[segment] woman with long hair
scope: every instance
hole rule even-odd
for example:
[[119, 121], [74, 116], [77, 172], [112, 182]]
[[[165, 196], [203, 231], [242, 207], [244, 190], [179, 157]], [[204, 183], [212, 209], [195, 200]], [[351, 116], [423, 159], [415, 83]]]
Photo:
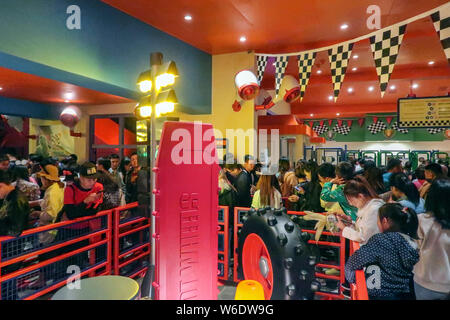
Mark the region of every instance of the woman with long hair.
[[[337, 225], [342, 232], [342, 236], [348, 239], [364, 244], [375, 234], [379, 233], [380, 231], [377, 224], [378, 218], [378, 211], [380, 207], [384, 205], [384, 201], [380, 199], [374, 190], [369, 184], [365, 178], [361, 176], [357, 176], [346, 182], [343, 192], [349, 204], [358, 209], [356, 222], [354, 227], [349, 225], [350, 218], [342, 215], [338, 215], [338, 219], [339, 221]], [[346, 226], [345, 220], [349, 226]]]
[[414, 286], [417, 300], [427, 300], [446, 299], [450, 291], [450, 179], [439, 179], [433, 182], [429, 190], [425, 205], [427, 213], [418, 215], [419, 225], [418, 232], [420, 256], [419, 262], [414, 266]]
[[364, 171], [364, 176], [368, 182], [373, 188], [377, 194], [381, 194], [385, 192], [386, 190], [384, 185], [382, 172], [379, 168], [375, 167], [370, 167]]
[[412, 181], [403, 173], [395, 173], [390, 176], [389, 183], [391, 188], [392, 194], [393, 199], [405, 207], [411, 208], [418, 214], [425, 212], [424, 206], [425, 202], [421, 197], [420, 199], [420, 194], [418, 190]]
[[251, 206], [256, 209], [267, 207], [269, 207], [277, 209], [281, 208], [282, 203], [281, 199], [281, 195], [279, 191], [274, 187], [272, 175], [262, 175], [259, 180], [256, 187], [257, 191], [255, 192]]

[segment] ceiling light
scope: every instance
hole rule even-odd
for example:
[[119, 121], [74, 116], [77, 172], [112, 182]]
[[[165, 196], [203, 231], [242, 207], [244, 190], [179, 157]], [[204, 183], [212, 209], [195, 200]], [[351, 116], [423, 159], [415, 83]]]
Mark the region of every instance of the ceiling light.
[[74, 97], [74, 93], [72, 92], [68, 92], [64, 94], [65, 98], [68, 100], [72, 100]]
[[336, 113], [336, 116], [340, 116], [340, 113]]
[[391, 90], [395, 90], [396, 88], [396, 86], [395, 85], [391, 85], [390, 88]]
[[191, 21], [192, 20], [192, 16], [191, 15], [187, 15], [183, 18], [187, 21]]
[[354, 59], [358, 59], [360, 57], [358, 55], [354, 55], [353, 57]]
[[357, 69], [358, 68], [354, 67], [353, 66], [352, 71], [356, 71]]
[[240, 42], [245, 42], [247, 40], [245, 36], [241, 36], [243, 37], [240, 37]]
[[322, 72], [323, 71], [319, 70], [318, 69], [317, 74], [321, 74]]
[[68, 100], [63, 101], [66, 103], [67, 103], [71, 102]]
[[430, 65], [432, 65], [436, 62], [432, 61], [429, 61], [428, 64]]
[[369, 91], [373, 91], [374, 89], [373, 85], [372, 87], [371, 85], [368, 89]]
[[313, 115], [315, 114], [310, 114], [311, 117], [315, 116]]
[[0, 91], [3, 90], [2, 86], [1, 88], [0, 86]]
[[349, 88], [348, 89], [349, 94], [350, 93], [353, 92], [353, 88], [351, 87]]
[[340, 27], [341, 30], [344, 30], [348, 28], [348, 24], [342, 24]]
[[330, 95], [329, 97], [328, 95], [328, 100], [330, 100], [330, 102], [333, 98], [334, 97]]
[[413, 84], [412, 87], [413, 88], [415, 89], [418, 88], [419, 85], [417, 84]]

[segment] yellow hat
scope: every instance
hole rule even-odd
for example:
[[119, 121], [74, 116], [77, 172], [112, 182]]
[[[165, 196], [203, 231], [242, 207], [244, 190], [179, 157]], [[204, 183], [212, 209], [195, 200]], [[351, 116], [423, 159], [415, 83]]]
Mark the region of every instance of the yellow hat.
[[60, 180], [59, 176], [59, 172], [58, 168], [54, 165], [50, 164], [43, 166], [43, 170], [37, 173], [37, 177], [44, 177], [49, 180], [59, 182]]

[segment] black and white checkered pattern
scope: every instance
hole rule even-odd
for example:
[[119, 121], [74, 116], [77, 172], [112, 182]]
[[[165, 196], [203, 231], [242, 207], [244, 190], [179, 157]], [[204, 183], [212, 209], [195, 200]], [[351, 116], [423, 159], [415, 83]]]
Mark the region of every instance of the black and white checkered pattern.
[[393, 129], [401, 133], [406, 134], [410, 131], [407, 129], [402, 129], [398, 127], [398, 123], [396, 122], [395, 121], [392, 125], [392, 129]]
[[450, 5], [447, 5], [431, 15], [432, 20], [434, 24], [435, 29], [437, 32], [446, 55], [448, 61], [450, 64]]
[[378, 32], [370, 38], [371, 47], [380, 84], [381, 94], [383, 97], [396, 61], [406, 28], [406, 23], [405, 25], [394, 27], [388, 30]]
[[257, 56], [257, 76], [258, 84], [260, 85], [263, 78], [263, 77], [265, 70], [267, 64], [268, 58], [267, 56]]
[[289, 56], [278, 56], [276, 57], [275, 68], [275, 83], [276, 95], [278, 95], [282, 80], [283, 77], [288, 63]]
[[347, 43], [342, 45], [337, 46], [328, 50], [329, 59], [330, 63], [332, 78], [334, 94], [334, 101], [336, 101], [338, 97], [345, 75], [353, 46], [353, 43]]
[[386, 129], [386, 125], [385, 123], [381, 121], [377, 121], [376, 123], [372, 123], [372, 124], [368, 126], [368, 130], [373, 134], [376, 134]]
[[399, 121], [399, 126], [404, 127], [410, 127], [417, 128], [433, 126], [440, 127], [450, 127], [450, 120], [425, 120], [421, 121]]
[[308, 84], [311, 73], [312, 67], [314, 64], [316, 54], [317, 53], [313, 52], [312, 53], [308, 53], [300, 54], [298, 57], [299, 72], [300, 94], [300, 100], [301, 102], [303, 98]]
[[345, 135], [349, 134], [351, 130], [351, 128], [346, 125], [339, 126], [337, 123], [333, 129], [334, 132]]
[[427, 131], [431, 134], [436, 134], [444, 131], [446, 129], [444, 128], [428, 128]]
[[313, 127], [313, 129], [318, 135], [322, 135], [324, 133], [328, 131], [328, 126], [326, 125], [317, 125]]

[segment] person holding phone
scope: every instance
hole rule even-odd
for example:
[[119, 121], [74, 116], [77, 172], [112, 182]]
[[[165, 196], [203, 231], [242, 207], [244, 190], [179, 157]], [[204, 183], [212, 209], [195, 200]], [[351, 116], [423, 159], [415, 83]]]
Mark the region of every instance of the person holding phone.
[[80, 178], [75, 180], [73, 184], [66, 187], [64, 194], [64, 206], [61, 221], [77, 219], [81, 217], [95, 215], [99, 210], [99, 206], [103, 201], [103, 185], [97, 182], [98, 174], [96, 167], [96, 165], [90, 162], [85, 162], [80, 168]]

